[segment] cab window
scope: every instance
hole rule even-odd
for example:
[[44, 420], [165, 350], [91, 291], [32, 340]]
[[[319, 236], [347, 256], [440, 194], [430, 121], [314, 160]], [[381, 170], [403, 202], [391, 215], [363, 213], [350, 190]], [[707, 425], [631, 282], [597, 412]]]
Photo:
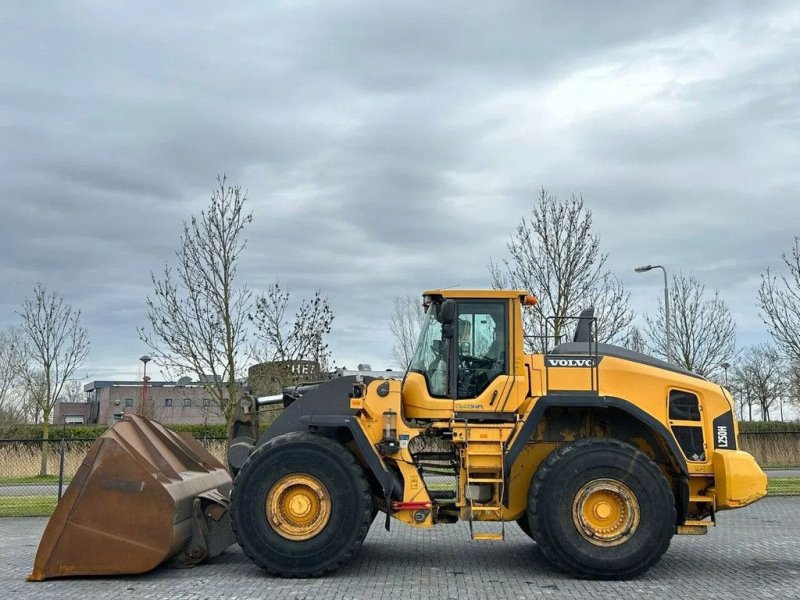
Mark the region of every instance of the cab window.
[[700, 401], [697, 395], [688, 391], [671, 389], [668, 396], [668, 411], [671, 428], [674, 435], [686, 458], [690, 461], [701, 462], [706, 460], [705, 446], [702, 423]]
[[669, 420], [701, 421], [698, 397], [692, 393], [680, 390], [671, 390], [669, 394]]
[[425, 379], [429, 394], [433, 397], [448, 397], [449, 340], [443, 339], [443, 328], [439, 316], [439, 304], [434, 303], [430, 305], [427, 311], [413, 359], [409, 367], [410, 371], [422, 374]]
[[480, 395], [495, 378], [507, 372], [507, 323], [505, 302], [458, 302], [457, 333], [458, 369], [458, 399], [474, 398]]

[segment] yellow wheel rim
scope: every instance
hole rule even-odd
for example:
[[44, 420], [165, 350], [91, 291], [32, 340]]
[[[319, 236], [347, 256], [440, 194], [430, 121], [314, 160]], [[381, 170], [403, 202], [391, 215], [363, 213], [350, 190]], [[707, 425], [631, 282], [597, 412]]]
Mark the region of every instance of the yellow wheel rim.
[[613, 479], [597, 479], [589, 482], [580, 489], [574, 498], [572, 514], [575, 527], [582, 536], [594, 545], [607, 547], [622, 544], [634, 534], [639, 524], [640, 512], [638, 501], [632, 491], [623, 483]]
[[325, 486], [316, 478], [307, 474], [291, 474], [283, 477], [272, 486], [266, 500], [266, 511], [267, 517], [274, 530], [284, 538], [295, 541], [311, 539], [322, 531], [330, 520], [331, 508], [330, 496]]

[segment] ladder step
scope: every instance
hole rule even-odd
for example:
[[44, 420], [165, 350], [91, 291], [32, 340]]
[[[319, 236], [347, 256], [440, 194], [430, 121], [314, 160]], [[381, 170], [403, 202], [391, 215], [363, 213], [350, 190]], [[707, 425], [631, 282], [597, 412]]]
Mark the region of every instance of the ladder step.
[[714, 503], [714, 498], [712, 497], [699, 495], [697, 496], [690, 496], [689, 501], [696, 503]]
[[501, 451], [495, 451], [477, 450], [473, 451], [468, 449], [468, 456], [502, 456], [505, 454]]
[[502, 533], [488, 532], [473, 532], [472, 537], [473, 540], [482, 540], [499, 541], [503, 541], [504, 537]]
[[500, 478], [476, 478], [468, 477], [467, 482], [471, 484], [472, 483], [502, 483], [504, 479]]
[[715, 524], [713, 521], [699, 520], [686, 520], [685, 525], [688, 526], [702, 526], [706, 527], [715, 526]]
[[502, 511], [502, 506], [472, 506], [471, 509], [472, 512], [498, 512]]
[[694, 525], [688, 524], [686, 525], [682, 525], [676, 526], [676, 535], [706, 535], [708, 531], [708, 525]]

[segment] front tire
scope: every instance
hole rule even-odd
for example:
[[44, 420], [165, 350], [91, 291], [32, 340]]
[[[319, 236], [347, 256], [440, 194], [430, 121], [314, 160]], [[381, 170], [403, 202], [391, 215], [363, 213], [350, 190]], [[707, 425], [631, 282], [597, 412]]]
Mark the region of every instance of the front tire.
[[554, 451], [539, 468], [531, 483], [528, 501], [528, 516], [532, 533], [543, 553], [557, 568], [578, 577], [597, 579], [628, 579], [643, 573], [659, 560], [668, 547], [674, 531], [676, 517], [674, 499], [668, 482], [655, 463], [643, 453], [629, 445], [616, 440], [600, 438], [589, 438], [567, 444]]
[[236, 477], [231, 499], [231, 519], [236, 538], [245, 553], [259, 566], [271, 574], [283, 577], [318, 577], [336, 570], [350, 560], [360, 547], [369, 529], [373, 509], [369, 484], [362, 468], [353, 455], [341, 445], [325, 437], [302, 432], [284, 434], [269, 441], [253, 452]]

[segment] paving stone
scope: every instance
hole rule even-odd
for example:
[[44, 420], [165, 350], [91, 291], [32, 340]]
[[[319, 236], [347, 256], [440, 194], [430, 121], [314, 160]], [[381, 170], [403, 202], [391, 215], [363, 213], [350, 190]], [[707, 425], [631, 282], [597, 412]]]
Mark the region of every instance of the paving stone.
[[513, 524], [508, 525], [506, 542], [472, 542], [465, 524], [448, 525], [422, 531], [394, 522], [390, 534], [383, 529], [383, 519], [377, 519], [357, 557], [344, 568], [325, 578], [309, 580], [286, 580], [271, 577], [254, 566], [236, 545], [208, 564], [185, 570], [161, 569], [137, 577], [68, 579], [36, 583], [25, 582], [46, 520], [39, 518], [0, 518], [0, 565], [0, 590], [3, 598], [47, 600], [77, 598], [162, 598], [194, 600], [221, 598], [244, 600], [258, 598], [302, 600], [343, 599], [389, 599], [393, 600], [456, 599], [578, 598], [587, 600], [632, 598], [652, 600], [664, 598], [800, 598], [800, 497], [769, 498], [742, 510], [718, 513], [718, 526], [705, 536], [676, 536], [662, 560], [646, 574], [633, 581], [609, 582], [575, 580], [552, 569], [530, 539]]

